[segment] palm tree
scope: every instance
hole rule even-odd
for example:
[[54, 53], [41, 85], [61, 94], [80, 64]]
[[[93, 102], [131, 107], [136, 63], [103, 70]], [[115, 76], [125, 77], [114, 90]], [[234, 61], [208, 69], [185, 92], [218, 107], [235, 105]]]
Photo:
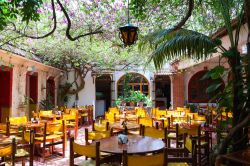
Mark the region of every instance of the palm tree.
[[[221, 14], [230, 40], [230, 46], [229, 50], [224, 47], [219, 39], [213, 39], [212, 37], [187, 29], [166, 29], [157, 31], [146, 35], [139, 44], [139, 50], [153, 50], [149, 60], [154, 62], [156, 68], [159, 69], [163, 66], [166, 60], [170, 60], [188, 58], [202, 60], [208, 58], [211, 54], [216, 52], [221, 54], [222, 57], [226, 58], [230, 67], [232, 74], [232, 85], [231, 91], [233, 104], [232, 106], [233, 118], [233, 127], [226, 138], [222, 141], [218, 147], [218, 154], [225, 154], [229, 145], [233, 145], [233, 151], [237, 151], [245, 148], [247, 143], [246, 138], [247, 136], [243, 129], [249, 125], [250, 119], [250, 66], [248, 65], [250, 61], [250, 56], [242, 58], [237, 48], [239, 39], [239, 34], [243, 19], [244, 7], [242, 3], [237, 15], [237, 25], [235, 29], [232, 25], [231, 14], [230, 12], [233, 6], [232, 1], [224, 0], [216, 0], [218, 12], [219, 10]], [[223, 94], [228, 93], [228, 91]]]

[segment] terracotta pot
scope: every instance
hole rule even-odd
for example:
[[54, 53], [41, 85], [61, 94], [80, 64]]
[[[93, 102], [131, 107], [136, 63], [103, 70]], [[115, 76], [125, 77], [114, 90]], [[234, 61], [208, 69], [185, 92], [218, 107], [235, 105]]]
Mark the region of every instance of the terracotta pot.
[[130, 102], [130, 106], [135, 106], [135, 103], [134, 102]]
[[139, 107], [143, 107], [144, 103], [145, 102], [139, 102], [138, 105]]

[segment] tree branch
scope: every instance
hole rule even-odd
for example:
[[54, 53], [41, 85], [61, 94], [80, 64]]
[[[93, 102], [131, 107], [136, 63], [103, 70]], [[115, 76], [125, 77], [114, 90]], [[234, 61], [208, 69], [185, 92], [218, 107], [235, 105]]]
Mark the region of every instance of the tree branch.
[[18, 30], [17, 31], [14, 25], [15, 30], [14, 31], [21, 35], [23, 36], [21, 37], [25, 37], [33, 39], [40, 39], [45, 38], [53, 34], [55, 31], [57, 27], [57, 23], [56, 14], [54, 0], [51, 0], [52, 7], [53, 11], [53, 18], [54, 22], [53, 20], [54, 25], [53, 29], [48, 33], [42, 36], [32, 36], [25, 34]]
[[70, 34], [71, 24], [72, 26], [71, 21], [67, 12], [66, 9], [65, 9], [60, 1], [61, 0], [57, 0], [57, 2], [62, 10], [66, 18], [68, 23], [67, 22], [66, 36], [69, 40], [73, 41], [77, 40], [82, 37], [84, 37], [90, 35], [101, 33], [103, 32], [99, 29], [101, 29], [101, 26], [96, 29], [96, 30], [92, 32], [92, 31], [88, 33], [74, 37], [73, 38]]
[[181, 26], [184, 26], [186, 22], [192, 14], [192, 12], [194, 8], [194, 0], [189, 0], [188, 5], [188, 10], [185, 16], [178, 24], [174, 26], [172, 30], [175, 31], [181, 28], [183, 27]]

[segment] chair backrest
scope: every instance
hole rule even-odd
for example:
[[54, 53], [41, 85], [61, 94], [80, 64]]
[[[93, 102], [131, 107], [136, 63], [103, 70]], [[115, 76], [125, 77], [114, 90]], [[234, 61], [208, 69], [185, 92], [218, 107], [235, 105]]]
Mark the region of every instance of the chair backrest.
[[112, 129], [105, 131], [95, 131], [89, 132], [88, 129], [89, 128], [85, 128], [85, 141], [87, 145], [89, 142], [89, 140], [97, 140], [110, 137], [113, 135], [113, 129]]
[[136, 115], [139, 117], [146, 117], [146, 112], [144, 108], [137, 108], [136, 111]]
[[108, 110], [109, 113], [115, 114], [119, 114], [119, 111], [117, 107], [110, 107]]
[[206, 121], [206, 117], [203, 115], [198, 115], [198, 113], [194, 113], [193, 116], [194, 120], [201, 121]]
[[[11, 161], [12, 165], [13, 166], [15, 165], [15, 161], [16, 145], [16, 141], [14, 137], [12, 140], [12, 142], [6, 143], [1, 143], [0, 146], [1, 144], [0, 149], [0, 156], [1, 158], [6, 157], [11, 157]], [[0, 165], [4, 164], [3, 163], [2, 164], [0, 160]]]
[[34, 140], [34, 134], [33, 130], [23, 130], [23, 137], [22, 135], [23, 139], [24, 140], [28, 143], [33, 144]]
[[110, 123], [116, 122], [115, 121], [115, 115], [117, 115], [110, 112], [106, 112], [105, 115], [105, 119]]
[[46, 123], [46, 133], [49, 134], [53, 134], [59, 132], [65, 132], [65, 128], [64, 121], [61, 122], [63, 123], [58, 123], [54, 124]]
[[102, 123], [98, 124], [100, 123], [95, 123], [95, 122], [93, 119], [92, 126], [92, 131], [107, 131], [109, 128], [109, 122], [103, 123], [105, 124]]
[[73, 108], [71, 109], [70, 110], [70, 115], [76, 116], [78, 113], [78, 109]]
[[48, 115], [52, 115], [52, 113], [53, 115], [52, 110], [40, 110], [39, 113], [39, 117], [45, 115], [45, 116]]
[[96, 166], [100, 166], [100, 142], [96, 142], [96, 144], [94, 145], [82, 145], [75, 142], [73, 137], [71, 137], [70, 140], [70, 166], [74, 166], [74, 162], [75, 154], [82, 156], [86, 156], [88, 157], [95, 158], [96, 162]]
[[163, 152], [158, 153], [149, 155], [128, 155], [126, 150], [123, 151], [123, 156], [122, 158], [123, 162], [123, 166], [141, 166], [139, 165], [146, 166], [164, 166], [166, 165], [166, 161], [165, 157], [166, 153], [165, 154], [166, 149], [164, 148]]
[[[167, 163], [175, 163], [175, 165], [179, 165], [180, 161], [181, 163], [185, 162], [190, 164], [191, 162], [192, 166], [196, 166], [197, 164], [197, 155], [196, 140], [191, 138], [192, 137], [188, 137], [187, 134], [184, 134], [184, 148], [167, 148], [166, 152], [167, 154], [165, 155]], [[174, 154], [179, 154], [178, 157], [170, 157]], [[171, 154], [171, 156], [167, 155], [170, 154]], [[184, 156], [181, 155], [184, 154]], [[192, 155], [187, 155], [190, 154]], [[179, 157], [180, 156], [182, 157]]]
[[160, 109], [158, 107], [156, 108], [152, 108], [151, 112], [151, 116], [154, 117], [156, 116], [156, 112]]
[[7, 136], [9, 136], [10, 132], [10, 122], [8, 121], [5, 123], [1, 123], [0, 126], [0, 133], [3, 134]]
[[142, 129], [142, 134], [141, 132], [142, 136], [146, 136], [156, 138], [160, 138], [164, 140], [166, 140], [167, 136], [167, 128], [165, 128], [162, 130], [157, 129], [153, 127], [147, 127], [143, 126]]
[[184, 137], [185, 138], [184, 141], [184, 146], [187, 151], [191, 153], [191, 157], [192, 165], [196, 166], [195, 165], [197, 164], [197, 155], [196, 140], [194, 139], [191, 138], [193, 137], [190, 137], [185, 134]]
[[21, 117], [10, 117], [9, 120], [10, 124], [22, 124], [27, 122], [27, 117], [25, 116]]
[[155, 118], [160, 118], [168, 116], [167, 115], [167, 110], [161, 110], [157, 109], [156, 112], [155, 116], [157, 117]]
[[162, 126], [163, 128], [168, 127], [170, 127], [171, 123], [171, 119], [170, 121], [171, 118], [169, 116], [166, 120], [162, 120]]
[[138, 120], [138, 124], [140, 124], [144, 126], [153, 127], [153, 119], [149, 117], [139, 117]]

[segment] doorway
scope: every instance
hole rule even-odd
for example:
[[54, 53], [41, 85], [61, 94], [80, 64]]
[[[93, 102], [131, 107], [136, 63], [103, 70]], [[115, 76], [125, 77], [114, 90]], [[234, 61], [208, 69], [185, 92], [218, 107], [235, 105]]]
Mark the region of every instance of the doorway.
[[100, 116], [104, 116], [105, 113], [111, 105], [111, 76], [109, 75], [101, 75], [96, 77], [96, 102], [95, 111], [96, 109], [95, 115], [96, 117]]
[[171, 105], [171, 81], [169, 76], [167, 75], [159, 75], [155, 76], [155, 107], [159, 107], [161, 109], [168, 109]]
[[1, 70], [0, 68], [0, 90], [2, 98], [1, 96], [0, 99], [0, 123], [2, 123], [6, 122], [6, 118], [9, 116], [10, 116], [11, 107], [12, 103], [12, 68], [11, 68], [4, 66], [5, 67], [2, 66]]
[[26, 96], [29, 101], [29, 109], [27, 113], [26, 112], [26, 117], [27, 115], [30, 119], [32, 111], [36, 112], [36, 110], [38, 102], [38, 73], [34, 72], [28, 72], [26, 75]]
[[46, 98], [51, 104], [55, 106], [55, 82], [53, 77], [51, 77], [47, 80], [46, 87], [47, 85], [46, 92]]

